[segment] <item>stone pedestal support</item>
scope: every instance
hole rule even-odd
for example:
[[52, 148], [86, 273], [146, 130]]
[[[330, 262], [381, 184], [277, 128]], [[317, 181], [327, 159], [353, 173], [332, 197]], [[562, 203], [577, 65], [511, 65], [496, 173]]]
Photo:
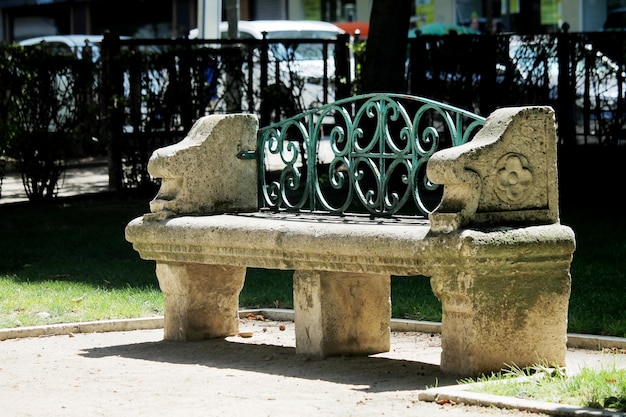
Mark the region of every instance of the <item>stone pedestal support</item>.
[[326, 356], [346, 354], [355, 355], [364, 355], [390, 351], [390, 275], [382, 275], [318, 271], [295, 271], [294, 276], [294, 297], [296, 340], [296, 353]]
[[[475, 247], [461, 253], [473, 256], [454, 260], [459, 267], [431, 277], [433, 291], [442, 303], [442, 345], [441, 368], [446, 373], [469, 375], [485, 373], [515, 365], [521, 367], [543, 364], [550, 366], [565, 366], [568, 306], [571, 284], [569, 265], [573, 248], [569, 241], [535, 242], [531, 247], [522, 245], [506, 248], [511, 242], [501, 240], [492, 242], [493, 247], [485, 248]], [[499, 253], [495, 250], [495, 242], [501, 245]]]
[[233, 266], [177, 263], [165, 263], [157, 262], [156, 272], [160, 287], [164, 294], [165, 302], [164, 340], [192, 341], [236, 335], [238, 331], [238, 298], [244, 283], [246, 268]]

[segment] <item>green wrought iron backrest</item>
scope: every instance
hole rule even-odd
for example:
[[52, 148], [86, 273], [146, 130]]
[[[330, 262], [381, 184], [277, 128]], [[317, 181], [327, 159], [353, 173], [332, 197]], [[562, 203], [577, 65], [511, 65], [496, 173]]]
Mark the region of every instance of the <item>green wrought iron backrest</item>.
[[368, 94], [341, 100], [306, 112], [260, 129], [258, 134], [259, 188], [260, 208], [275, 211], [318, 212], [337, 214], [356, 213], [368, 213], [373, 216], [390, 216], [396, 214], [427, 215], [439, 204], [442, 189], [428, 180], [425, 170], [427, 161], [438, 150], [467, 143], [484, 124], [485, 118], [455, 107], [420, 97], [396, 94]]

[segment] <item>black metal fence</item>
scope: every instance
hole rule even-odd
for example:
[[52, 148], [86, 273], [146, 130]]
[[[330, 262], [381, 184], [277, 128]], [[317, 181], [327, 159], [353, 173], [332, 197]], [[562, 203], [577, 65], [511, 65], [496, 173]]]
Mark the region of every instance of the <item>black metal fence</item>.
[[14, 45], [0, 45], [0, 157], [1, 175], [8, 162], [16, 164], [21, 173], [26, 194], [30, 200], [52, 199], [56, 194], [58, 182], [64, 172], [66, 160], [98, 152], [97, 145], [91, 138], [98, 136], [97, 110], [99, 106], [94, 95], [94, 77], [96, 73], [90, 53], [87, 49], [82, 59], [60, 55], [48, 54], [41, 48], [22, 49]]
[[135, 40], [105, 37], [102, 47], [103, 102], [104, 118], [109, 120], [107, 138], [109, 151], [111, 187], [139, 187], [150, 182], [146, 169], [149, 156], [154, 149], [182, 139], [196, 119], [206, 114], [246, 112], [258, 113], [262, 125], [299, 113], [306, 109], [349, 95], [351, 86], [349, 40], [347, 36], [335, 40], [254, 39], [238, 40]]
[[407, 90], [412, 93], [441, 100], [487, 115], [497, 107], [520, 105], [551, 105], [556, 109], [560, 145], [613, 145], [624, 144], [625, 132], [624, 96], [626, 47], [624, 33], [565, 33], [529, 36], [509, 35], [485, 36], [422, 36], [410, 40], [407, 82]]
[[[252, 112], [258, 114], [262, 125], [359, 92], [357, 69], [363, 56], [351, 53], [353, 45], [346, 36], [336, 40], [256, 39], [234, 40], [137, 40], [106, 36], [99, 49], [80, 58], [54, 57], [41, 48], [36, 53], [23, 51], [13, 45], [3, 45], [0, 56], [0, 155], [16, 156], [16, 132], [39, 132], [43, 142], [68, 140], [83, 153], [108, 152], [111, 189], [116, 190], [154, 185], [146, 170], [148, 159], [154, 149], [181, 140], [196, 119], [206, 114], [230, 112]], [[522, 105], [551, 105], [556, 109], [560, 147], [586, 148], [590, 146], [613, 147], [624, 144], [626, 63], [626, 33], [561, 33], [540, 36], [495, 35], [421, 36], [409, 40], [407, 47], [406, 92], [444, 102], [484, 115], [501, 106]], [[315, 59], [300, 59], [309, 50], [315, 50]], [[53, 161], [62, 161], [68, 152], [51, 155]], [[43, 120], [36, 129], [28, 125], [27, 120]], [[57, 122], [41, 117], [46, 111], [55, 115]]]

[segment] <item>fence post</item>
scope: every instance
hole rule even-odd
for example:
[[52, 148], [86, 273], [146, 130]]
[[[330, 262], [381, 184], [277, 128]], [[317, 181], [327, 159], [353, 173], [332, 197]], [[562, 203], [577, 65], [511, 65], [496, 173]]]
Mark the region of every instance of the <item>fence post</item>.
[[119, 37], [108, 32], [103, 36], [102, 49], [102, 64], [103, 68], [102, 85], [104, 98], [102, 107], [104, 136], [107, 140], [108, 158], [109, 184], [110, 190], [118, 192], [122, 190], [123, 183], [122, 152], [121, 147], [122, 143], [124, 112], [122, 100], [123, 96], [123, 77], [120, 56], [121, 47]]
[[[179, 57], [180, 61], [179, 64], [182, 69], [178, 71], [178, 77], [179, 83], [177, 87], [177, 95], [182, 96], [182, 100], [180, 102], [180, 108], [182, 123], [186, 132], [191, 127], [197, 118], [194, 111], [192, 101], [192, 84], [190, 68], [197, 65], [197, 60], [192, 58], [192, 50], [190, 42], [186, 40]], [[176, 65], [172, 62], [171, 68], [176, 68]]]
[[479, 87], [479, 103], [480, 113], [486, 115], [494, 111], [497, 106], [497, 99], [498, 89], [496, 81], [497, 75], [497, 40], [496, 35], [488, 34], [484, 35], [476, 35], [477, 47], [479, 54], [478, 59], [480, 60], [479, 67], [481, 75]]
[[557, 120], [559, 125], [558, 131], [559, 135], [558, 140], [560, 144], [576, 144], [576, 139], [574, 115], [575, 97], [574, 91], [575, 85], [571, 68], [572, 57], [571, 50], [571, 35], [568, 31], [570, 26], [565, 22], [562, 27], [562, 32], [557, 35], [558, 84], [558, 89], [556, 111]]
[[243, 67], [244, 61], [241, 48], [235, 45], [233, 45], [226, 48], [222, 48], [224, 52], [227, 89], [226, 96], [227, 111], [233, 113], [242, 111], [242, 93], [243, 83], [241, 70]]
[[408, 80], [404, 80], [407, 85], [407, 92], [411, 94], [428, 96], [428, 92], [425, 90], [426, 84], [426, 64], [428, 61], [427, 49], [425, 43], [425, 38], [417, 36], [419, 37], [408, 39], [409, 49], [409, 69]]
[[268, 71], [269, 55], [268, 57], [269, 42], [267, 39], [267, 32], [262, 32], [263, 38], [260, 44], [260, 89], [259, 87], [261, 104], [260, 109], [260, 122], [261, 126], [267, 126], [270, 122], [271, 114], [271, 110], [268, 105], [265, 92], [268, 86]]
[[351, 79], [350, 70], [351, 65], [350, 58], [349, 43], [350, 39], [348, 34], [342, 34], [338, 36], [335, 46], [335, 77], [336, 86], [335, 99], [345, 98], [350, 96]]

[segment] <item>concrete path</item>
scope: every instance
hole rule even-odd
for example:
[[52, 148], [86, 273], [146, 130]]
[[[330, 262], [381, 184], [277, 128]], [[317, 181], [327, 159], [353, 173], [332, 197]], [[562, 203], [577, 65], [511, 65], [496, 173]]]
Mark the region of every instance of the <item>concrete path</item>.
[[[295, 354], [295, 333], [292, 321], [265, 321], [242, 319], [240, 331], [246, 336], [190, 343], [163, 342], [163, 329], [99, 333], [72, 333], [56, 336], [9, 339], [0, 342], [0, 416], [11, 416], [205, 416], [242, 415], [249, 416], [446, 416], [450, 417], [505, 416], [528, 417], [538, 415], [524, 410], [555, 415], [597, 416], [612, 414], [575, 408], [560, 407], [558, 415], [540, 403], [528, 404], [515, 400], [498, 404], [502, 408], [490, 407], [496, 401], [478, 402], [455, 392], [454, 401], [443, 395], [423, 402], [432, 386], [447, 390], [458, 388], [456, 378], [439, 372], [440, 339], [436, 333], [392, 332], [392, 352], [367, 357], [307, 358]], [[567, 370], [573, 372], [583, 366], [626, 366], [626, 355], [588, 350], [568, 349]], [[462, 405], [466, 401], [484, 406]]]
[[[105, 192], [109, 190], [108, 183], [108, 170], [105, 162], [100, 163], [86, 164], [79, 166], [72, 166], [67, 169], [60, 184], [58, 195], [62, 197], [93, 193]], [[0, 204], [16, 203], [28, 201], [24, 188], [20, 174], [15, 172], [11, 172], [6, 174], [0, 189]]]

